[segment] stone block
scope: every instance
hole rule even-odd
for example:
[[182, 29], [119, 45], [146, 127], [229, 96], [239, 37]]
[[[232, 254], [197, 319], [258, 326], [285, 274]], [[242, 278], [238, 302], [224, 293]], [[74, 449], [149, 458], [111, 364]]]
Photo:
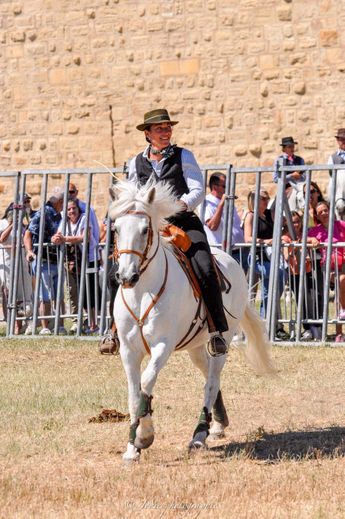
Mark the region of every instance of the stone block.
[[15, 58], [19, 58], [23, 57], [24, 53], [24, 51], [23, 46], [19, 45], [11, 45], [5, 47], [5, 55], [7, 59]]
[[10, 33], [10, 38], [13, 42], [17, 43], [20, 42], [24, 42], [26, 37], [26, 35], [24, 31], [19, 31], [20, 30]]
[[332, 47], [338, 44], [338, 32], [335, 30], [322, 30], [321, 29], [319, 38], [321, 46], [326, 47]]
[[328, 63], [333, 64], [344, 63], [344, 52], [343, 48], [327, 48], [326, 51], [326, 58], [328, 62]]
[[264, 54], [259, 56], [259, 65], [262, 70], [271, 69], [275, 67], [276, 65], [276, 58], [274, 55], [270, 54]]
[[292, 88], [293, 92], [300, 95], [304, 95], [306, 91], [306, 85], [304, 81], [299, 81], [294, 83], [293, 82]]
[[290, 6], [277, 6], [276, 9], [277, 15], [279, 20], [284, 22], [291, 21], [292, 19], [292, 10]]
[[234, 147], [234, 153], [236, 157], [241, 157], [246, 155], [247, 153], [247, 148], [245, 144], [239, 144]]
[[50, 70], [48, 75], [49, 83], [52, 85], [61, 85], [67, 83], [68, 78], [66, 70], [61, 68], [55, 68], [57, 69], [52, 69]]
[[185, 75], [198, 74], [200, 67], [200, 63], [198, 58], [190, 58], [192, 59], [173, 60], [165, 61], [161, 61], [159, 64], [160, 76], [176, 75], [175, 76], [181, 75]]

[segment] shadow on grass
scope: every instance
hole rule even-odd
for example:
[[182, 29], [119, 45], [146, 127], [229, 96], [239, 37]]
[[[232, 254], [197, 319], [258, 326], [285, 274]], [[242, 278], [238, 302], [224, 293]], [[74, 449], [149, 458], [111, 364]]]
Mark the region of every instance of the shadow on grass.
[[263, 429], [259, 429], [250, 437], [245, 442], [227, 444], [220, 446], [212, 447], [208, 450], [218, 453], [221, 458], [244, 456], [253, 460], [264, 461], [274, 463], [283, 460], [292, 460], [330, 458], [345, 456], [345, 427], [328, 427], [330, 428], [318, 429], [310, 431], [289, 431], [282, 433], [266, 433]]

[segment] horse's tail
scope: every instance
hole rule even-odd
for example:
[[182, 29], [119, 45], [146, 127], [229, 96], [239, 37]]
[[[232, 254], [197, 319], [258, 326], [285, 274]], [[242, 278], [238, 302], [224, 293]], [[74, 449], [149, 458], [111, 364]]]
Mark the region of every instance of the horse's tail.
[[247, 342], [247, 346], [245, 349], [246, 356], [249, 362], [257, 374], [271, 374], [276, 373], [276, 369], [273, 364], [270, 354], [270, 346], [264, 322], [261, 319], [255, 310], [247, 303], [244, 314], [240, 322], [241, 327], [246, 336]]

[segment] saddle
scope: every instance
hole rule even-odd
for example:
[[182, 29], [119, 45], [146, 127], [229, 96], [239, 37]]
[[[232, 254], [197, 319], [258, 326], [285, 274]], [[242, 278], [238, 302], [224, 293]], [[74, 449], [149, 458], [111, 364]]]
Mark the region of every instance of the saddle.
[[[195, 299], [197, 300], [201, 298], [201, 291], [199, 282], [193, 270], [191, 263], [185, 253], [187, 252], [191, 245], [191, 240], [187, 233], [180, 228], [172, 224], [168, 224], [162, 231], [162, 235], [169, 238], [170, 243], [172, 243], [174, 255], [183, 269], [192, 288]], [[212, 258], [216, 272], [221, 291], [227, 293], [230, 291], [231, 285], [230, 281], [226, 278], [220, 269], [215, 257], [212, 254]]]

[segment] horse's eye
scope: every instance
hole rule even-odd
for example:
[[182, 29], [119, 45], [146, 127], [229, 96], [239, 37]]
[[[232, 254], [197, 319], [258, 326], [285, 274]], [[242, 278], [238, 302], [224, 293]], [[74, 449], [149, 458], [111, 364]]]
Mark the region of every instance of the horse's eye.
[[148, 233], [148, 227], [144, 227], [142, 231], [142, 234], [145, 235]]

